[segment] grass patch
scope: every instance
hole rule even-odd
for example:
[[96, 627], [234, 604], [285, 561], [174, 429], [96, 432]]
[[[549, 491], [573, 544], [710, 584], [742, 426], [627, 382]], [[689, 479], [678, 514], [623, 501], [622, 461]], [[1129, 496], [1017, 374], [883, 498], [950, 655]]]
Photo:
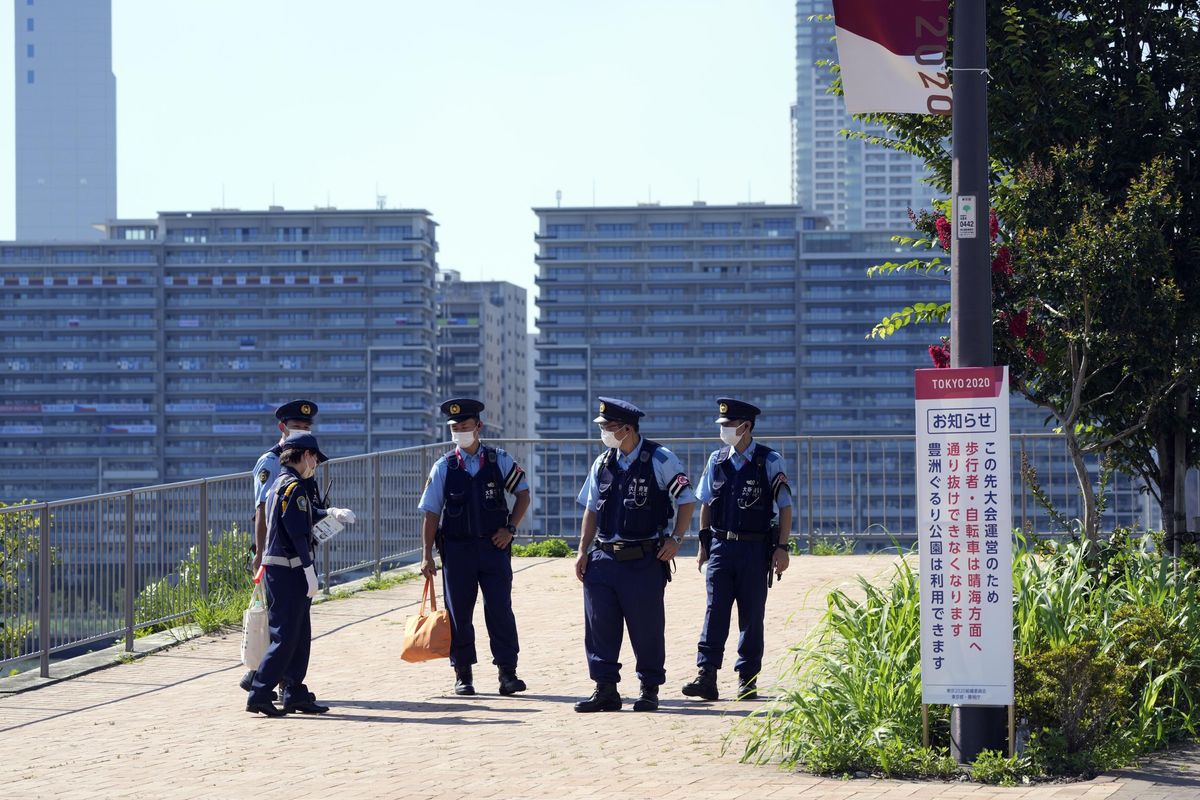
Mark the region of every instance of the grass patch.
[[420, 579], [423, 575], [418, 571], [408, 571], [400, 574], [383, 574], [370, 576], [362, 583], [362, 589], [366, 591], [373, 591], [384, 590]]

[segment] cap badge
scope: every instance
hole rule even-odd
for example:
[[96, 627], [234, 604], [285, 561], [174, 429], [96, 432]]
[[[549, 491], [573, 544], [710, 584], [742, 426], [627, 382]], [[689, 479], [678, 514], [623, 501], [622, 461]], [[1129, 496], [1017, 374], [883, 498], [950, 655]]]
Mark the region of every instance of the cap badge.
[[725, 403], [719, 403], [719, 412], [723, 414], [728, 413], [728, 405]]
[[603, 414], [606, 410], [606, 405], [604, 402], [600, 402], [599, 407], [599, 412]]
[[452, 414], [459, 414], [461, 410], [460, 406], [457, 404], [451, 404], [449, 407], [449, 412]]
[[300, 408], [300, 412], [305, 415], [310, 415], [312, 412], [311, 406], [308, 404], [302, 404]]

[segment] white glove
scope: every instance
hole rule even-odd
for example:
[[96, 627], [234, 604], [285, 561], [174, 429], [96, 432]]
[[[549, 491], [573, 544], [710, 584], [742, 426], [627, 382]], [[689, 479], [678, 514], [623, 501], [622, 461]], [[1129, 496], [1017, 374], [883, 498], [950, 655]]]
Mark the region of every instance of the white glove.
[[356, 523], [356, 516], [352, 510], [346, 508], [330, 507], [326, 510], [333, 518], [343, 525], [352, 524]]
[[307, 597], [314, 598], [318, 593], [319, 589], [317, 576], [313, 564], [304, 568], [304, 573], [307, 583]]

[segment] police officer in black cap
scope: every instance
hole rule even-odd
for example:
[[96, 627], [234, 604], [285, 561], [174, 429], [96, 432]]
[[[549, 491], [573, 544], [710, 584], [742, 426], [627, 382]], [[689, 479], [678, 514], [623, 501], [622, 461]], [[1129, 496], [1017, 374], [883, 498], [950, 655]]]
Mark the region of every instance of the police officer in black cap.
[[[678, 458], [667, 448], [640, 435], [641, 410], [624, 400], [599, 397], [600, 438], [607, 449], [594, 462], [577, 500], [584, 507], [576, 575], [584, 585], [585, 641], [590, 676], [597, 686], [591, 697], [574, 705], [577, 712], [619, 711], [621, 707], [619, 658], [624, 626], [628, 629], [640, 685], [640, 696], [633, 706], [634, 711], [656, 711], [660, 684], [665, 682], [665, 627], [664, 590], [669, 578], [669, 566], [691, 521], [695, 501], [689, 480]], [[671, 534], [667, 533], [672, 517], [676, 517]]]
[[[737, 602], [739, 627], [737, 670], [739, 676], [738, 699], [757, 698], [757, 676], [761, 669], [765, 607], [770, 572], [780, 577], [789, 564], [788, 547], [792, 518], [790, 490], [781, 454], [751, 438], [759, 409], [752, 404], [730, 398], [719, 398], [717, 422], [724, 446], [711, 454], [696, 490], [701, 504], [701, 544], [697, 559], [698, 569], [706, 565], [707, 609], [698, 647], [696, 678], [681, 688], [684, 695], [709, 700], [718, 700], [717, 673], [722, 664], [733, 604]], [[772, 524], [778, 508], [778, 527]]]
[[[484, 614], [494, 664], [498, 667], [500, 693], [507, 696], [527, 689], [516, 673], [519, 642], [511, 601], [512, 581], [511, 542], [531, 500], [524, 471], [506, 451], [481, 444], [483, 402], [469, 398], [456, 398], [441, 404], [456, 448], [439, 458], [432, 468], [418, 507], [424, 512], [422, 573], [429, 578], [438, 572], [432, 556], [435, 542], [441, 554], [445, 603], [451, 620], [451, 662], [456, 674], [455, 694], [474, 695], [472, 665], [477, 661], [473, 614], [478, 591], [483, 590]], [[506, 491], [516, 498], [511, 513], [504, 495]]]
[[[299, 431], [284, 439], [280, 456], [280, 475], [270, 490], [267, 501], [267, 540], [262, 559], [269, 602], [268, 609], [270, 644], [255, 673], [245, 711], [275, 717], [290, 713], [322, 714], [329, 708], [318, 704], [305, 684], [311, 645], [310, 603], [319, 590], [314, 561], [312, 527], [328, 513], [343, 522], [349, 522], [344, 509], [323, 510], [315, 507], [311, 479], [318, 465], [327, 460], [313, 434]], [[283, 710], [272, 703], [275, 685], [282, 687]]]
[[295, 400], [279, 406], [275, 412], [278, 428], [281, 434], [277, 443], [259, 457], [253, 471], [255, 507], [254, 522], [254, 548], [253, 571], [257, 572], [265, 544], [267, 527], [264, 509], [267, 497], [279, 474], [279, 458], [284, 442], [291, 433], [311, 432], [318, 409], [317, 404], [309, 400]]
[[[277, 443], [260, 456], [252, 472], [255, 509], [251, 525], [254, 538], [252, 545], [252, 572], [257, 574], [266, 543], [267, 529], [267, 516], [265, 508], [269, 493], [279, 475], [280, 467], [279, 459], [284, 442], [291, 433], [311, 432], [318, 409], [317, 404], [309, 400], [295, 400], [279, 406], [275, 411], [280, 437]], [[248, 670], [238, 684], [244, 691], [249, 691], [254, 678], [254, 670]], [[314, 492], [314, 505], [323, 507], [323, 500]]]

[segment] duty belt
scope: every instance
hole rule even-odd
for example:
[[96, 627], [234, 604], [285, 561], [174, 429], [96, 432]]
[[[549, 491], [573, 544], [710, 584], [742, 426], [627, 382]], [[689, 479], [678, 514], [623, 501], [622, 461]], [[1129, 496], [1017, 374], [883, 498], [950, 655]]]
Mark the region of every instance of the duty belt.
[[651, 539], [630, 541], [626, 540], [619, 540], [608, 542], [595, 542], [595, 548], [605, 552], [614, 555], [618, 561], [638, 559], [658, 552], [658, 538]]
[[263, 557], [261, 563], [265, 565], [269, 565], [290, 567], [294, 568], [302, 566], [302, 561], [299, 557], [293, 558], [288, 558], [280, 556], [272, 556], [268, 555]]
[[757, 532], [731, 531], [723, 531], [714, 529], [713, 534], [716, 539], [722, 541], [744, 541], [748, 542], [765, 541], [767, 537], [767, 533]]

